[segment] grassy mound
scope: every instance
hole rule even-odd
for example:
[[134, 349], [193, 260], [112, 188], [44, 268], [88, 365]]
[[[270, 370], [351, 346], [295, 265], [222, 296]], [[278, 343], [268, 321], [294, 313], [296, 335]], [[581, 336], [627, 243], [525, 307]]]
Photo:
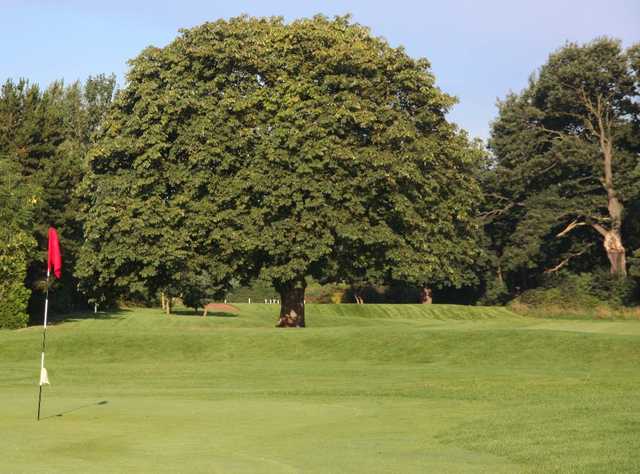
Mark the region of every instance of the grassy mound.
[[278, 309], [275, 305], [244, 304], [237, 315], [219, 314], [204, 318], [185, 311], [168, 318], [158, 310], [135, 310], [75, 318], [52, 326], [48, 332], [47, 366], [52, 384], [45, 388], [44, 417], [40, 423], [35, 423], [40, 328], [0, 332], [0, 418], [5, 433], [0, 472], [582, 472], [639, 472], [640, 468], [640, 399], [636, 396], [640, 375], [640, 324], [636, 321], [578, 321], [523, 318], [503, 308], [403, 305], [307, 305], [308, 329], [274, 329]]

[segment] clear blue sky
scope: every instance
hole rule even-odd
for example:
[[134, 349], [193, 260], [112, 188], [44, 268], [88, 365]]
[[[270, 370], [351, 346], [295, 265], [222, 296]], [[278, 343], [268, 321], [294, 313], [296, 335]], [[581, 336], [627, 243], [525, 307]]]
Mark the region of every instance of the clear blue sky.
[[257, 16], [280, 15], [290, 19], [321, 13], [329, 15], [352, 13], [355, 21], [370, 27], [375, 35], [385, 37], [392, 46], [403, 45], [411, 56], [430, 59], [439, 87], [461, 100], [449, 117], [475, 136], [487, 138], [490, 122], [496, 115], [495, 102], [510, 90], [519, 91], [524, 87], [531, 72], [544, 63], [548, 55], [568, 40], [582, 42], [604, 35], [620, 38], [626, 46], [640, 40], [640, 0], [483, 0], [449, 0], [329, 1], [279, 0], [261, 1], [231, 0], [178, 0], [127, 0], [94, 1], [90, 0], [0, 0], [0, 80], [23, 77], [43, 85], [61, 77], [69, 82], [103, 72], [116, 74], [122, 86], [128, 61], [148, 45], [164, 46], [175, 37], [179, 28], [190, 27], [206, 21], [235, 16], [244, 13]]

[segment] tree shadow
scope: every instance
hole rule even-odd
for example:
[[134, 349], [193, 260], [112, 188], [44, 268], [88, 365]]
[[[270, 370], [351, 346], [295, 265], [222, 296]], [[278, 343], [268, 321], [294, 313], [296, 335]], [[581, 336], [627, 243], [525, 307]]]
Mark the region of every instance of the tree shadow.
[[[184, 317], [198, 317], [202, 318], [202, 311], [195, 312], [192, 310], [176, 310], [172, 312], [172, 315]], [[213, 312], [209, 311], [207, 314], [206, 318], [213, 317], [234, 318], [238, 317], [238, 313], [224, 312], [219, 311]]]
[[[110, 308], [109, 310], [95, 312], [90, 310], [82, 311], [73, 311], [65, 313], [49, 313], [48, 318], [48, 325], [54, 325], [66, 322], [75, 322], [85, 320], [111, 320], [122, 319], [126, 313], [132, 311], [129, 309]], [[31, 316], [29, 322], [30, 327], [43, 326], [43, 313], [36, 316], [38, 317]]]
[[237, 318], [238, 314], [237, 313], [223, 312], [209, 312], [208, 314], [207, 312], [207, 317], [216, 317], [233, 318]]
[[42, 420], [50, 418], [61, 417], [65, 415], [79, 410], [96, 406], [100, 406], [105, 405], [109, 403], [106, 399], [102, 401], [88, 404], [73, 408], [62, 412], [44, 417], [41, 417], [41, 421]]
[[64, 322], [74, 322], [93, 319], [96, 320], [112, 320], [125, 318], [126, 313], [133, 311], [130, 309], [113, 308], [108, 310], [95, 312], [93, 311], [77, 312], [49, 315], [49, 322], [54, 324]]

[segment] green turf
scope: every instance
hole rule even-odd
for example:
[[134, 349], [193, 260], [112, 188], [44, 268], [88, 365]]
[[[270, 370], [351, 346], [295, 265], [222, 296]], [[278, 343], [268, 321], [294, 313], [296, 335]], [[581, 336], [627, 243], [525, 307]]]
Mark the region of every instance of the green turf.
[[35, 422], [41, 329], [0, 332], [0, 473], [191, 472], [418, 473], [475, 472], [640, 472], [640, 321], [559, 321], [521, 317], [501, 308], [393, 305], [307, 305], [308, 329], [275, 329], [276, 306], [241, 304], [238, 316], [195, 317], [187, 313], [167, 318], [157, 310], [135, 310], [71, 320], [52, 326], [48, 332], [47, 366], [52, 386], [46, 387], [42, 422]]

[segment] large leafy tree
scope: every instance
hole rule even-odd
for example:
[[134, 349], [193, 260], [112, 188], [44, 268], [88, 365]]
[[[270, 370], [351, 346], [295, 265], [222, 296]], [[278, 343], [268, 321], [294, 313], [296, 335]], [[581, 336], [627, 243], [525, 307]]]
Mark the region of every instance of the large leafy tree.
[[496, 162], [485, 174], [487, 201], [485, 216], [492, 246], [499, 257], [499, 269], [511, 273], [514, 281], [526, 286], [531, 275], [556, 271], [571, 264], [577, 269], [591, 270], [597, 264], [607, 262], [612, 274], [625, 276], [627, 247], [636, 248], [639, 242], [631, 229], [638, 217], [638, 203], [640, 199], [639, 118], [638, 45], [623, 51], [619, 41], [602, 38], [587, 44], [568, 44], [550, 55], [548, 62], [531, 79], [528, 87], [519, 94], [512, 94], [499, 104], [499, 116], [493, 125], [490, 145]]
[[81, 274], [94, 290], [148, 291], [181, 286], [188, 274], [207, 273], [223, 291], [233, 278], [244, 283], [259, 276], [271, 282], [281, 296], [280, 326], [303, 326], [305, 278], [311, 276], [320, 281], [367, 282], [403, 281], [432, 286], [461, 285], [473, 279], [472, 266], [477, 253], [472, 218], [480, 190], [469, 171], [478, 153], [444, 116], [455, 99], [438, 90], [426, 59], [415, 60], [345, 17], [330, 20], [321, 16], [285, 24], [280, 18], [258, 19], [244, 17], [210, 23], [185, 31], [166, 48], [148, 48], [132, 61], [127, 86], [118, 97], [91, 156], [91, 171], [86, 180], [87, 209]]

